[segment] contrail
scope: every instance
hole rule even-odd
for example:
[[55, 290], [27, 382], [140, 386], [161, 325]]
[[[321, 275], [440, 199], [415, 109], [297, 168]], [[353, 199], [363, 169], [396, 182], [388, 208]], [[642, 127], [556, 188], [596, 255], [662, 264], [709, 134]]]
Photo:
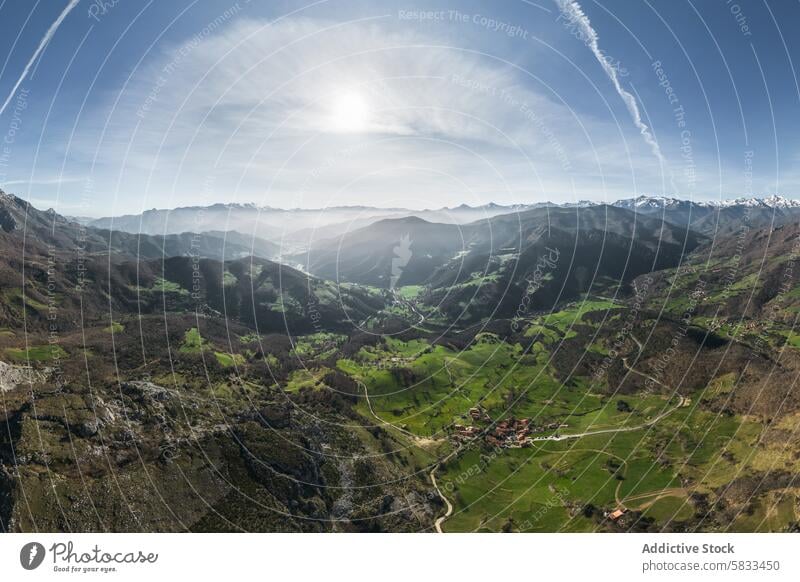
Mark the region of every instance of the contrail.
[[8, 97], [0, 108], [0, 116], [1, 116], [13, 98], [20, 86], [28, 76], [30, 70], [37, 59], [54, 35], [55, 33], [66, 17], [77, 5], [80, 0], [71, 0], [67, 6], [49, 28], [40, 42], [36, 50], [26, 65], [19, 78], [10, 93]]
[[599, 39], [588, 18], [577, 1], [573, 0], [555, 0], [563, 16], [572, 24], [578, 27], [583, 39], [601, 65], [625, 104], [634, 123], [639, 130], [644, 140], [650, 147], [652, 152], [663, 165], [667, 166], [667, 162], [663, 155], [657, 142], [647, 125], [643, 123], [637, 102], [634, 96], [623, 88], [619, 80], [617, 71], [599, 47]]

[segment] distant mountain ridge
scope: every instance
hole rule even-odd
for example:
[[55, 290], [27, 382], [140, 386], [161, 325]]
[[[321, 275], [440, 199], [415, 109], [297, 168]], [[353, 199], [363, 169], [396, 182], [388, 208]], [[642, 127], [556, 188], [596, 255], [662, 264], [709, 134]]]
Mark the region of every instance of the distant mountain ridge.
[[564, 207], [603, 205], [623, 207], [650, 205], [667, 206], [679, 203], [690, 203], [700, 206], [723, 207], [739, 205], [781, 208], [790, 207], [800, 207], [800, 199], [787, 198], [777, 194], [765, 196], [756, 196], [706, 200], [695, 200], [659, 195], [642, 194], [631, 198], [621, 198], [611, 203], [604, 201], [585, 199], [572, 202], [557, 202], [547, 201], [532, 203], [500, 204], [493, 202], [477, 205], [463, 203], [457, 206], [436, 208], [416, 209], [401, 207], [380, 207], [364, 205], [341, 205], [322, 208], [310, 208], [294, 207], [288, 208], [252, 203], [216, 203], [205, 206], [197, 205], [167, 209], [159, 209], [155, 208], [144, 211], [140, 214], [130, 214], [97, 218], [89, 217], [67, 217], [71, 220], [84, 224], [93, 222], [117, 220], [157, 213], [190, 210], [212, 210], [216, 209], [237, 210], [258, 210], [262, 212], [301, 213], [309, 213], [323, 211], [339, 211], [368, 210], [397, 213], [397, 212], [414, 214], [466, 210], [489, 210], [522, 211], [546, 205]]
[[188, 207], [165, 210], [151, 209], [140, 214], [81, 221], [87, 226], [111, 231], [150, 235], [173, 235], [188, 232], [235, 231], [241, 234], [269, 240], [279, 245], [281, 254], [291, 254], [308, 248], [321, 240], [337, 237], [370, 225], [381, 220], [416, 217], [430, 222], [461, 225], [481, 220], [487, 220], [499, 215], [529, 210], [546, 204], [504, 206], [492, 203], [481, 206], [463, 205], [451, 208], [420, 210], [393, 208], [374, 208], [362, 206], [341, 206], [318, 209], [280, 209], [252, 204], [219, 204], [203, 207]]
[[[493, 202], [472, 206], [465, 203], [457, 206], [418, 210], [398, 207], [387, 208], [358, 205], [321, 208], [282, 208], [252, 203], [217, 203], [206, 206], [190, 206], [171, 209], [150, 209], [141, 213], [102, 218], [70, 217], [75, 222], [99, 228], [146, 234], [177, 234], [185, 232], [203, 232], [206, 225], [213, 225], [213, 230], [232, 230], [253, 233], [253, 226], [287, 232], [294, 230], [294, 222], [301, 220], [303, 229], [313, 226], [309, 221], [317, 220], [316, 227], [329, 226], [343, 220], [353, 220], [364, 226], [364, 220], [369, 217], [375, 221], [386, 218], [400, 218], [406, 216], [415, 216], [429, 221], [460, 224], [504, 214], [526, 211], [546, 206], [569, 208], [608, 205], [632, 210], [667, 209], [690, 206], [697, 208], [716, 209], [733, 207], [779, 209], [800, 209], [800, 200], [774, 194], [763, 197], [752, 196], [732, 199], [690, 200], [660, 195], [641, 195], [631, 198], [623, 198], [610, 203], [604, 201], [586, 200], [558, 203], [549, 201], [503, 205]], [[249, 224], [250, 230], [240, 228], [242, 219]]]
[[93, 256], [111, 256], [114, 261], [155, 259], [174, 256], [192, 256], [222, 260], [230, 260], [253, 255], [268, 259], [276, 258], [279, 253], [279, 247], [270, 241], [234, 232], [224, 232], [217, 229], [208, 230], [201, 233], [184, 232], [179, 234], [149, 235], [82, 225], [49, 209], [45, 211], [37, 209], [21, 198], [0, 190], [0, 248], [20, 247], [28, 254], [45, 256], [49, 253], [72, 253], [79, 252]]

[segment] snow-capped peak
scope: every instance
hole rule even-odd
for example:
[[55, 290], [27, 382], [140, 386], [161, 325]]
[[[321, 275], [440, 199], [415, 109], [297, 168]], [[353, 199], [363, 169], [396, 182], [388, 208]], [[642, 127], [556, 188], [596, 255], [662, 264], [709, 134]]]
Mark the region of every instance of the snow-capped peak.
[[775, 209], [800, 208], [800, 200], [788, 199], [779, 195], [771, 195], [763, 198], [755, 197], [742, 197], [731, 200], [723, 200], [712, 202], [713, 205], [721, 207], [742, 206], [752, 208], [771, 208]]
[[631, 209], [644, 208], [659, 208], [670, 207], [687, 202], [680, 199], [662, 196], [655, 196], [641, 195], [635, 198], [619, 200], [614, 203], [614, 206]]
[[725, 208], [739, 206], [753, 208], [768, 208], [777, 209], [800, 208], [800, 200], [786, 198], [779, 195], [771, 195], [763, 198], [755, 197], [742, 197], [734, 199], [703, 201], [691, 201], [662, 196], [653, 196], [641, 195], [635, 198], [619, 200], [613, 204], [619, 207], [630, 209], [646, 209], [669, 208], [684, 204], [690, 204], [700, 207], [716, 207]]

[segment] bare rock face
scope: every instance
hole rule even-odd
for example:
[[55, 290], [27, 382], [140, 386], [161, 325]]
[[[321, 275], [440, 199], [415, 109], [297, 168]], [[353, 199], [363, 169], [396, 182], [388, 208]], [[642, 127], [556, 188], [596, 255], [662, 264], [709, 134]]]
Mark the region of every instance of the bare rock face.
[[8, 210], [4, 208], [0, 208], [0, 227], [5, 233], [11, 232], [16, 229], [16, 221]]
[[28, 385], [32, 383], [43, 382], [47, 377], [47, 370], [35, 370], [29, 367], [13, 365], [5, 362], [0, 361], [0, 392], [7, 392], [16, 388], [21, 385]]

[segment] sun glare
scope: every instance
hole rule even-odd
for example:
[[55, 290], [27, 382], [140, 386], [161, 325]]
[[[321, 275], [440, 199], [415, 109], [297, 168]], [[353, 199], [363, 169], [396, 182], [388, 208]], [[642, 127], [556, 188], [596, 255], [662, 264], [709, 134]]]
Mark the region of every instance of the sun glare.
[[332, 125], [337, 131], [354, 132], [364, 131], [367, 127], [369, 119], [369, 108], [367, 103], [361, 95], [355, 92], [346, 92], [337, 96], [333, 102], [332, 115]]

